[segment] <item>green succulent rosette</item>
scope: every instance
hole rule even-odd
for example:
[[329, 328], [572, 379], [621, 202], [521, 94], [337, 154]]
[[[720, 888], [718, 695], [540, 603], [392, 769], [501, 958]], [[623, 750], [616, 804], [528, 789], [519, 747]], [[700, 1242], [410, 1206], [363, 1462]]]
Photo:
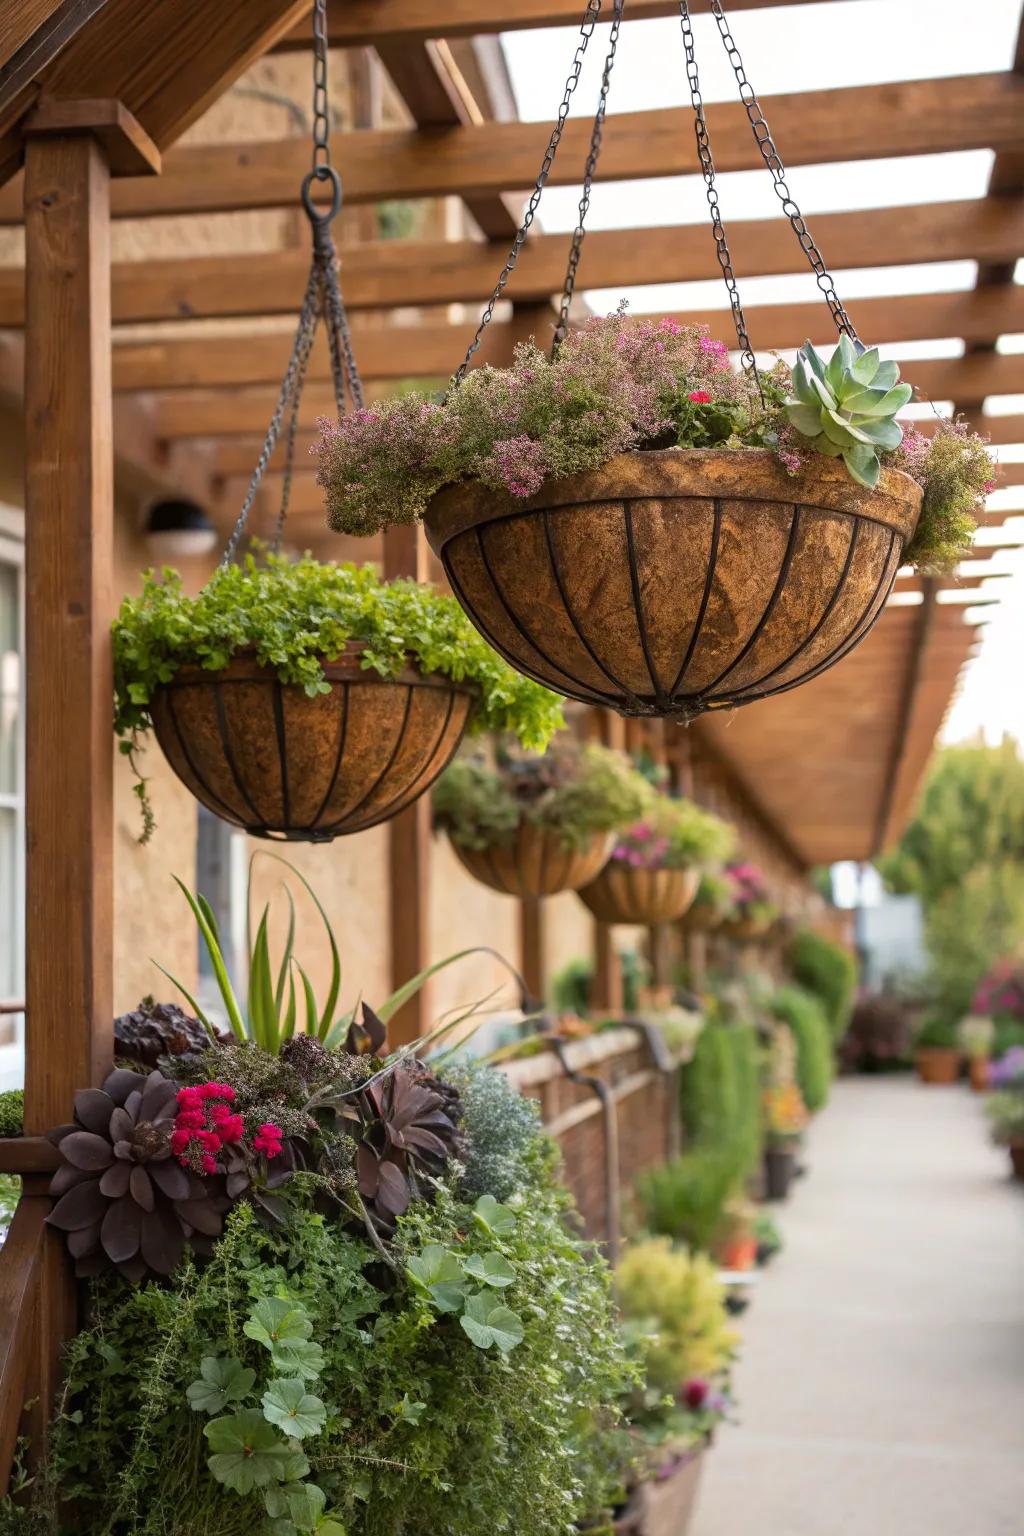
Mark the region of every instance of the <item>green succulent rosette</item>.
[[827, 364], [809, 341], [799, 351], [792, 373], [794, 396], [784, 403], [788, 418], [795, 431], [809, 439], [814, 450], [830, 457], [841, 458], [853, 479], [868, 489], [875, 489], [881, 473], [880, 454], [898, 448], [904, 435], [895, 417], [913, 397], [912, 385], [899, 382], [899, 366], [893, 361], [881, 361], [877, 347], [867, 350], [844, 334]]

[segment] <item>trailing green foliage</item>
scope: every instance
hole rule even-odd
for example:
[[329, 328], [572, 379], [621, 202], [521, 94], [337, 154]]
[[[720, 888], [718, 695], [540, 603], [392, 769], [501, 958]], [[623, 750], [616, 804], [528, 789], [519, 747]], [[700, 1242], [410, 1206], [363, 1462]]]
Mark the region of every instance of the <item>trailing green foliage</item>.
[[0, 1138], [19, 1136], [23, 1133], [24, 1108], [24, 1091], [20, 1089], [13, 1089], [0, 1093]]
[[33, 1509], [6, 1512], [0, 1531], [54, 1533], [59, 1528], [58, 1504], [74, 1503], [77, 1529], [98, 1536], [244, 1536], [319, 1531], [322, 1536], [433, 1536], [449, 1530], [464, 1536], [567, 1536], [576, 1517], [610, 1501], [605, 1439], [614, 1426], [613, 1405], [629, 1381], [613, 1322], [608, 1271], [568, 1233], [569, 1200], [554, 1178], [547, 1142], [537, 1135], [520, 1165], [523, 1181], [504, 1205], [488, 1194], [469, 1205], [442, 1183], [432, 1204], [416, 1200], [397, 1226], [397, 1271], [383, 1271], [377, 1248], [315, 1211], [313, 1179], [287, 1227], [267, 1230], [245, 1203], [233, 1210], [211, 1260], [200, 1270], [187, 1262], [166, 1285], [99, 1282], [94, 1289], [90, 1325], [70, 1344], [68, 1381], [51, 1437], [51, 1459]]
[[834, 1071], [834, 1060], [831, 1031], [823, 1006], [814, 994], [798, 986], [786, 986], [779, 989], [771, 999], [771, 1013], [791, 1029], [796, 1045], [796, 1077], [801, 1096], [808, 1111], [815, 1113], [827, 1103]]
[[833, 1043], [837, 1045], [845, 1033], [851, 1017], [857, 982], [857, 964], [855, 956], [844, 946], [836, 943], [811, 929], [801, 929], [794, 937], [789, 956], [795, 981], [803, 989], [816, 995], [826, 1013]]
[[166, 568], [161, 579], [148, 572], [140, 596], [125, 598], [113, 627], [115, 703], [114, 727], [124, 752], [132, 757], [152, 725], [150, 706], [156, 691], [187, 664], [218, 672], [237, 654], [250, 651], [284, 683], [297, 685], [312, 697], [329, 690], [322, 663], [337, 658], [351, 640], [363, 643], [362, 666], [385, 677], [396, 676], [411, 658], [426, 673], [437, 672], [475, 689], [470, 730], [513, 731], [527, 748], [542, 750], [562, 719], [560, 699], [512, 669], [482, 639], [453, 598], [410, 580], [383, 581], [371, 566], [323, 564], [308, 556], [292, 561], [269, 553], [261, 563], [251, 555], [240, 565], [222, 566], [195, 597], [184, 592], [179, 574]]
[[543, 757], [518, 754], [499, 746], [494, 767], [480, 758], [459, 758], [443, 773], [433, 791], [434, 821], [461, 847], [477, 850], [510, 843], [522, 823], [555, 831], [566, 848], [583, 849], [595, 835], [610, 832], [639, 818], [657, 799], [654, 791], [625, 755], [597, 745], [581, 745], [568, 736], [556, 736]]

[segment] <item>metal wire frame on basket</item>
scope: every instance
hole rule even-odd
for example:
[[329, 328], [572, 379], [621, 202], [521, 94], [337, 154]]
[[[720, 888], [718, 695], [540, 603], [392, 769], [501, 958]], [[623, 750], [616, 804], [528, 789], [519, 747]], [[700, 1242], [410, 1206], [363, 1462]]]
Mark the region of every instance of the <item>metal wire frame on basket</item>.
[[[313, 137], [312, 164], [301, 185], [301, 202], [310, 222], [312, 238], [312, 261], [292, 350], [271, 421], [240, 512], [222, 557], [224, 567], [233, 561], [266, 469], [278, 444], [286, 417], [285, 460], [280, 504], [271, 545], [279, 553], [289, 504], [299, 408], [318, 325], [324, 323], [328, 344], [337, 416], [345, 415], [346, 395], [356, 409], [363, 405], [363, 392], [338, 279], [338, 259], [330, 226], [342, 207], [342, 178], [331, 162], [329, 138], [330, 123], [327, 68], [328, 52], [326, 0], [315, 0], [313, 15]], [[313, 183], [330, 183], [331, 201], [323, 210], [312, 200]]]

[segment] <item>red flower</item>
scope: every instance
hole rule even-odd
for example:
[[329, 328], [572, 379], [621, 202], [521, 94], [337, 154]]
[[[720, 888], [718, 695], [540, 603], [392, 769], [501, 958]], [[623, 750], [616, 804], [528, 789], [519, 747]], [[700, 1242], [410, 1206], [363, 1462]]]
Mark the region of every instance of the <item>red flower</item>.
[[174, 1156], [181, 1158], [185, 1152], [191, 1140], [191, 1135], [189, 1131], [184, 1129], [176, 1129], [172, 1132], [171, 1139], [171, 1149]]
[[201, 1088], [197, 1086], [188, 1086], [180, 1089], [176, 1096], [177, 1103], [182, 1110], [193, 1110], [199, 1108], [204, 1096]]
[[697, 390], [689, 393], [688, 398], [691, 402], [702, 404], [711, 403], [712, 397], [708, 391], [704, 390]]
[[255, 1151], [265, 1153], [269, 1160], [281, 1155], [282, 1150], [282, 1131], [278, 1126], [272, 1123], [264, 1123], [258, 1127], [257, 1133], [253, 1140], [253, 1147]]
[[709, 1392], [709, 1383], [701, 1378], [694, 1378], [686, 1383], [684, 1389], [684, 1399], [687, 1406], [694, 1412], [698, 1411], [703, 1407]]

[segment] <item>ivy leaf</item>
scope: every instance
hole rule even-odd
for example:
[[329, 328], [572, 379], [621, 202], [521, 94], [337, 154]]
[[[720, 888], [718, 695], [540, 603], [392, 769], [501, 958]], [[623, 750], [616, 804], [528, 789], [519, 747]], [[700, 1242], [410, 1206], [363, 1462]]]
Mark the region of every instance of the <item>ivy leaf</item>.
[[268, 1515], [275, 1520], [287, 1520], [293, 1529], [301, 1532], [318, 1530], [319, 1518], [326, 1506], [326, 1495], [317, 1484], [303, 1482], [281, 1487], [270, 1487], [265, 1491], [264, 1500]]
[[271, 1297], [259, 1302], [244, 1325], [243, 1333], [272, 1350], [279, 1342], [289, 1342], [308, 1339], [312, 1333], [312, 1325], [304, 1309], [299, 1303], [282, 1298]]
[[460, 1319], [461, 1326], [473, 1343], [481, 1349], [488, 1349], [493, 1343], [503, 1355], [507, 1355], [524, 1338], [524, 1329], [521, 1319], [508, 1308], [500, 1304], [495, 1304], [494, 1299], [484, 1292], [478, 1292], [467, 1299], [464, 1313]]
[[318, 1433], [323, 1428], [326, 1418], [325, 1404], [318, 1396], [307, 1393], [303, 1379], [281, 1379], [270, 1383], [262, 1398], [264, 1417], [287, 1435], [299, 1439]]
[[208, 1460], [208, 1467], [215, 1479], [242, 1496], [256, 1488], [277, 1482], [292, 1481], [304, 1477], [310, 1468], [302, 1452], [289, 1446], [266, 1421], [260, 1409], [247, 1409], [237, 1414], [213, 1420], [205, 1426], [204, 1432], [213, 1453]]
[[243, 1367], [237, 1359], [227, 1358], [204, 1357], [201, 1362], [200, 1378], [189, 1385], [186, 1395], [192, 1410], [210, 1413], [218, 1413], [228, 1404], [243, 1399], [253, 1387], [256, 1376], [255, 1371]]
[[277, 1344], [271, 1349], [271, 1359], [275, 1368], [285, 1374], [299, 1376], [306, 1380], [315, 1380], [324, 1369], [325, 1359], [321, 1346], [313, 1341], [297, 1339]]
[[496, 1252], [490, 1252], [483, 1255], [471, 1255], [465, 1262], [465, 1272], [475, 1280], [483, 1284], [496, 1288], [504, 1288], [514, 1283], [516, 1277], [514, 1268], [504, 1256]]
[[508, 1207], [501, 1204], [490, 1194], [485, 1194], [478, 1199], [474, 1208], [474, 1217], [483, 1228], [494, 1235], [501, 1236], [514, 1230], [516, 1223], [515, 1213]]
[[428, 1293], [439, 1311], [445, 1313], [457, 1311], [463, 1304], [465, 1297], [463, 1269], [457, 1256], [439, 1244], [428, 1244], [408, 1261], [407, 1272], [417, 1286]]

